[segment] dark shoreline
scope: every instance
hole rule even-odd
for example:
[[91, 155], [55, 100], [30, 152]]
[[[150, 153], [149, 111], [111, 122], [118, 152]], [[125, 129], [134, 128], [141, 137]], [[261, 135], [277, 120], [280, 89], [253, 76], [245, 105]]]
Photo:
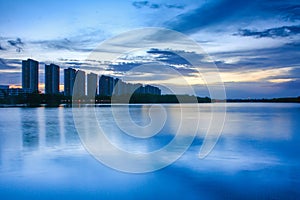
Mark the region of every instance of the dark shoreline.
[[141, 104], [177, 104], [182, 103], [186, 104], [209, 103], [273, 103], [300, 103], [300, 97], [287, 97], [267, 99], [268, 98], [256, 99], [231, 99], [221, 100], [211, 99], [208, 97], [200, 97], [185, 95], [131, 95], [133, 96], [124, 95], [115, 97], [103, 96], [96, 96], [94, 99], [86, 97], [86, 96], [78, 98], [72, 97], [71, 96], [67, 97], [59, 95], [53, 96], [37, 94], [33, 94], [24, 99], [23, 96], [14, 97], [6, 99], [8, 101], [0, 101], [0, 108], [15, 107], [71, 107], [75, 105], [91, 105], [96, 106], [118, 104], [130, 104], [134, 105]]
[[[76, 106], [80, 107], [80, 105], [84, 106], [99, 107], [109, 107], [113, 105], [140, 105], [163, 104], [208, 104], [206, 103], [111, 103], [99, 103], [93, 104], [89, 103], [73, 104], [67, 104], [63, 103], [61, 104], [55, 105], [41, 104], [37, 105], [19, 104], [0, 104], [0, 108], [35, 108], [39, 107], [52, 108], [62, 107], [66, 108], [70, 108], [74, 106]], [[219, 103], [244, 103], [248, 104], [257, 103], [270, 103], [274, 104], [281, 103], [287, 104], [290, 103], [296, 103], [296, 104], [300, 103], [300, 102], [293, 102], [295, 101], [287, 102], [288, 101], [282, 102], [262, 101], [214, 101], [216, 102], [211, 102], [212, 104]]]

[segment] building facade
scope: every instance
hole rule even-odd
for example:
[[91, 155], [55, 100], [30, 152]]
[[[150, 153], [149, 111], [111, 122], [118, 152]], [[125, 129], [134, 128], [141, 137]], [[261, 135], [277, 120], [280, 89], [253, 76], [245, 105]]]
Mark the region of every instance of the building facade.
[[51, 65], [45, 65], [45, 94], [59, 94], [59, 84], [60, 80], [59, 76], [60, 72], [59, 66], [58, 66], [54, 64], [49, 64]]
[[161, 90], [157, 87], [151, 85], [147, 85], [143, 86], [143, 85], [138, 83], [138, 84], [127, 83], [118, 78], [109, 77], [109, 76], [102, 75], [99, 80], [99, 95], [105, 96], [120, 95], [130, 95], [134, 93], [135, 94], [146, 94], [157, 95], [161, 95]]
[[102, 75], [99, 80], [99, 95], [104, 96], [112, 96], [113, 90], [115, 83], [115, 81], [113, 77], [109, 77], [109, 76]]
[[87, 74], [87, 96], [91, 98], [95, 97], [96, 94], [97, 96], [97, 74], [92, 73], [88, 73], [90, 74]]
[[76, 74], [76, 70], [71, 68], [66, 68], [68, 69], [64, 69], [64, 95], [67, 96], [72, 96], [73, 92], [73, 90]]
[[38, 61], [32, 60], [33, 59], [22, 60], [22, 88], [28, 90], [29, 90], [32, 92], [38, 92], [38, 86], [39, 82], [38, 75], [38, 71], [39, 65]]
[[85, 96], [85, 72], [80, 70], [77, 70], [76, 72], [76, 76], [74, 84], [73, 93], [76, 97], [81, 97]]

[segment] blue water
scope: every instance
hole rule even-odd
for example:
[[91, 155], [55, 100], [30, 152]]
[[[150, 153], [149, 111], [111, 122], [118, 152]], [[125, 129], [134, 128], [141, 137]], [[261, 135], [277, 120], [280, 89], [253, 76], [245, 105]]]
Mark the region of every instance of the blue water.
[[[222, 134], [212, 152], [205, 159], [199, 159], [198, 154], [203, 140], [202, 136], [196, 137], [192, 145], [179, 160], [164, 169], [149, 173], [139, 174], [133, 174], [116, 171], [102, 164], [87, 152], [81, 143], [74, 125], [71, 108], [0, 108], [0, 199], [54, 199], [58, 198], [79, 199], [151, 199], [155, 198], [192, 199], [300, 199], [300, 108], [300, 104], [246, 104], [234, 103], [236, 104], [227, 104], [227, 114], [224, 128]], [[131, 106], [131, 116], [136, 123], [147, 124], [149, 120], [149, 116], [143, 114], [143, 110], [148, 106]], [[138, 148], [146, 147], [151, 150], [155, 149], [169, 141], [150, 140], [150, 142], [140, 142]], [[163, 132], [172, 132], [177, 125], [171, 120], [167, 120]], [[97, 107], [97, 113], [105, 116], [105, 112], [109, 111], [110, 107]], [[178, 112], [177, 105], [169, 105], [166, 109], [171, 113]], [[134, 151], [134, 143], [127, 139], [125, 146]], [[202, 104], [203, 110], [209, 110], [209, 104]], [[119, 131], [112, 129], [112, 135]]]

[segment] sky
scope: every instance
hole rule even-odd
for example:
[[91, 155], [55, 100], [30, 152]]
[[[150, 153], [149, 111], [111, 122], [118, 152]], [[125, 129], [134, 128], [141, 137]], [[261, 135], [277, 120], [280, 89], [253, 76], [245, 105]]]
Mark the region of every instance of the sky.
[[[163, 1], [159, 0], [147, 1], [118, 1], [114, 0], [106, 1], [89, 0], [85, 1], [69, 0], [62, 1], [54, 0], [49, 1], [31, 0], [26, 1], [18, 0], [11, 1], [0, 0], [0, 85], [21, 86], [21, 60], [31, 58], [40, 61], [40, 83], [42, 90], [44, 79], [44, 64], [54, 63], [60, 65], [62, 70], [67, 67], [79, 68], [89, 72], [94, 72], [122, 78], [126, 72], [141, 64], [148, 62], [162, 62], [179, 72], [192, 85], [199, 96], [206, 95], [205, 86], [200, 76], [196, 75], [196, 68], [206, 67], [207, 63], [213, 63], [218, 69], [219, 74], [225, 86], [227, 98], [267, 98], [293, 96], [300, 96], [300, 2], [295, 0], [268, 0], [262, 1], [254, 0], [250, 1], [228, 0], [189, 0], [183, 1], [175, 0]], [[201, 51], [192, 48], [186, 43], [181, 44], [182, 49], [177, 49], [168, 43], [158, 48], [150, 48], [137, 51], [131, 50], [145, 41], [133, 32], [126, 32], [151, 27], [164, 28], [178, 32], [187, 38], [195, 42], [201, 47]], [[165, 73], [158, 68], [147, 70], [148, 80], [137, 76], [136, 82], [156, 84], [169, 83], [181, 87], [176, 78]], [[104, 43], [112, 38], [118, 43], [101, 50], [109, 54], [118, 46], [122, 46], [122, 51], [128, 51], [127, 55], [117, 60], [104, 59], [100, 60], [90, 59], [92, 54]], [[175, 53], [179, 52], [183, 55], [202, 57], [201, 61], [197, 67], [191, 65]], [[118, 36], [125, 33], [127, 41], [135, 41], [136, 46], [127, 46]], [[154, 36], [164, 42], [169, 38], [163, 32], [158, 31]], [[61, 83], [64, 75], [61, 71]]]

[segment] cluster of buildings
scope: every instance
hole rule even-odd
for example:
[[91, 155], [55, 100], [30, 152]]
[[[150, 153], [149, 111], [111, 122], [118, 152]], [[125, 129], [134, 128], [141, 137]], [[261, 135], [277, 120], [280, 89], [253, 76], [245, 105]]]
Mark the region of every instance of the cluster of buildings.
[[[131, 93], [140, 94], [148, 94], [161, 95], [161, 90], [157, 87], [149, 85], [136, 84], [126, 83], [119, 79], [108, 76], [102, 75], [98, 78], [98, 74], [90, 73], [86, 75], [84, 71], [80, 70], [76, 70], [72, 68], [68, 68], [64, 70], [64, 90], [63, 94], [66, 96], [73, 96], [71, 95], [93, 97], [96, 95], [109, 96], [116, 95], [133, 94]], [[39, 93], [39, 62], [31, 59], [27, 59], [22, 61], [22, 88], [15, 88], [13, 89], [8, 86], [0, 86], [0, 97], [7, 95], [11, 96], [23, 94], [34, 93]], [[60, 93], [60, 67], [54, 64], [45, 65], [45, 94], [55, 95]], [[72, 92], [75, 87], [74, 93]]]
[[[84, 71], [78, 70], [72, 68], [64, 69], [64, 95], [67, 96], [73, 96], [71, 95], [94, 97], [95, 95], [106, 96], [118, 95], [133, 94], [133, 93], [138, 94], [146, 94], [161, 95], [161, 90], [157, 87], [149, 85], [136, 84], [128, 83], [124, 82], [120, 79], [104, 75], [101, 75], [98, 81], [98, 75], [94, 73], [90, 73], [86, 76]], [[74, 90], [72, 89], [77, 88]]]

